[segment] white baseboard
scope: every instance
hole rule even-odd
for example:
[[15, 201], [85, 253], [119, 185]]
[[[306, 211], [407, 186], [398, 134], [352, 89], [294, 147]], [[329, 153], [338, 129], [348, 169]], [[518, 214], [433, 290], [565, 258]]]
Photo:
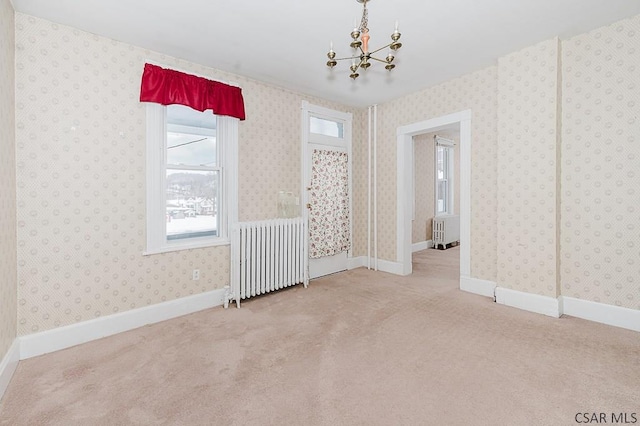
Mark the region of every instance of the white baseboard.
[[561, 303], [563, 307], [563, 311], [565, 315], [571, 316], [596, 322], [640, 332], [640, 310], [625, 308], [607, 304], [590, 301], [568, 297], [560, 296]]
[[16, 337], [5, 356], [0, 362], [0, 400], [1, 400], [8, 386], [20, 360], [20, 342]]
[[161, 303], [90, 320], [42, 332], [20, 337], [20, 359], [26, 359], [63, 349], [147, 325], [159, 322], [214, 307], [222, 305], [225, 293], [224, 288]]
[[[402, 275], [402, 264], [395, 262], [379, 259], [378, 260], [378, 271], [386, 272], [398, 275]], [[362, 256], [358, 257], [353, 257], [348, 259], [348, 268], [349, 270], [361, 267], [367, 267], [367, 256]], [[375, 268], [375, 259], [371, 258], [370, 263], [371, 270]]]
[[355, 268], [363, 267], [367, 267], [367, 257], [365, 256], [360, 256], [358, 257], [352, 257], [347, 259], [348, 261], [348, 270], [357, 269]]
[[[379, 259], [378, 262], [378, 270], [380, 271], [389, 273], [397, 275], [403, 275], [403, 266], [401, 263], [395, 262]], [[372, 267], [374, 267], [374, 262], [372, 262]]]
[[431, 240], [415, 243], [412, 244], [412, 252], [414, 253], [418, 251], [420, 251], [434, 247], [433, 246], [433, 241]]
[[488, 297], [495, 298], [495, 290], [497, 286], [495, 282], [474, 278], [464, 276], [460, 276], [460, 290]]
[[501, 287], [496, 287], [495, 292], [497, 303], [533, 312], [538, 313], [557, 318], [561, 317], [561, 307], [558, 299], [556, 298], [518, 291]]

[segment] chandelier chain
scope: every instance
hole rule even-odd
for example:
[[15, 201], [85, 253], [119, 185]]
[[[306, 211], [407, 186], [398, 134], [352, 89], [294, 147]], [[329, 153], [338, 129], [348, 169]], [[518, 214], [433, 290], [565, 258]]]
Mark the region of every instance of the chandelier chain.
[[359, 29], [362, 32], [369, 31], [368, 26], [368, 17], [367, 0], [364, 0], [363, 5], [363, 12]]

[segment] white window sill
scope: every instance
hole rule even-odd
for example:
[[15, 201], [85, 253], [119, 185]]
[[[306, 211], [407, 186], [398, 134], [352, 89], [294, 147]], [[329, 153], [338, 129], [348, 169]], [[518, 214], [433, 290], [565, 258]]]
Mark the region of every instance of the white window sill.
[[178, 251], [211, 247], [219, 246], [230, 245], [230, 240], [226, 239], [217, 239], [215, 240], [204, 241], [194, 242], [181, 242], [173, 244], [170, 244], [156, 248], [146, 250], [142, 253], [144, 256], [164, 253]]

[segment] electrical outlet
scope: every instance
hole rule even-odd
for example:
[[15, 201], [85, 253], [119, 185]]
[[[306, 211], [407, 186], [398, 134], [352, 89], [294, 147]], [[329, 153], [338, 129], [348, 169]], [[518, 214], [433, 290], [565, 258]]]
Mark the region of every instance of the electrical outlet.
[[192, 280], [199, 280], [200, 278], [200, 273], [199, 269], [194, 269], [192, 272]]

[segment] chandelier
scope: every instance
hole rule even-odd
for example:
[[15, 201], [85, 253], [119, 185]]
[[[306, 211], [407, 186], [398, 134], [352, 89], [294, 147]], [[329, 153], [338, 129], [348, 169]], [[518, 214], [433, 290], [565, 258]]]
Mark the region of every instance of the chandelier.
[[[369, 49], [369, 38], [367, 2], [371, 0], [355, 0], [359, 3], [363, 3], [363, 11], [360, 24], [357, 27], [357, 20], [355, 27], [351, 33], [352, 42], [349, 46], [355, 50], [353, 56], [340, 58], [336, 58], [336, 54], [331, 43], [329, 52], [327, 54], [328, 59], [327, 66], [332, 68], [341, 60], [351, 60], [350, 70], [351, 70], [350, 78], [355, 79], [359, 77], [358, 69], [366, 71], [371, 65], [371, 60], [373, 60], [384, 63], [387, 70], [392, 70], [396, 66], [392, 63], [395, 57], [394, 54], [403, 44], [398, 41], [401, 35], [398, 29], [398, 24], [396, 20], [395, 30], [391, 35], [392, 42], [387, 45], [371, 51]], [[391, 48], [385, 59], [380, 59], [372, 55], [386, 48]]]

